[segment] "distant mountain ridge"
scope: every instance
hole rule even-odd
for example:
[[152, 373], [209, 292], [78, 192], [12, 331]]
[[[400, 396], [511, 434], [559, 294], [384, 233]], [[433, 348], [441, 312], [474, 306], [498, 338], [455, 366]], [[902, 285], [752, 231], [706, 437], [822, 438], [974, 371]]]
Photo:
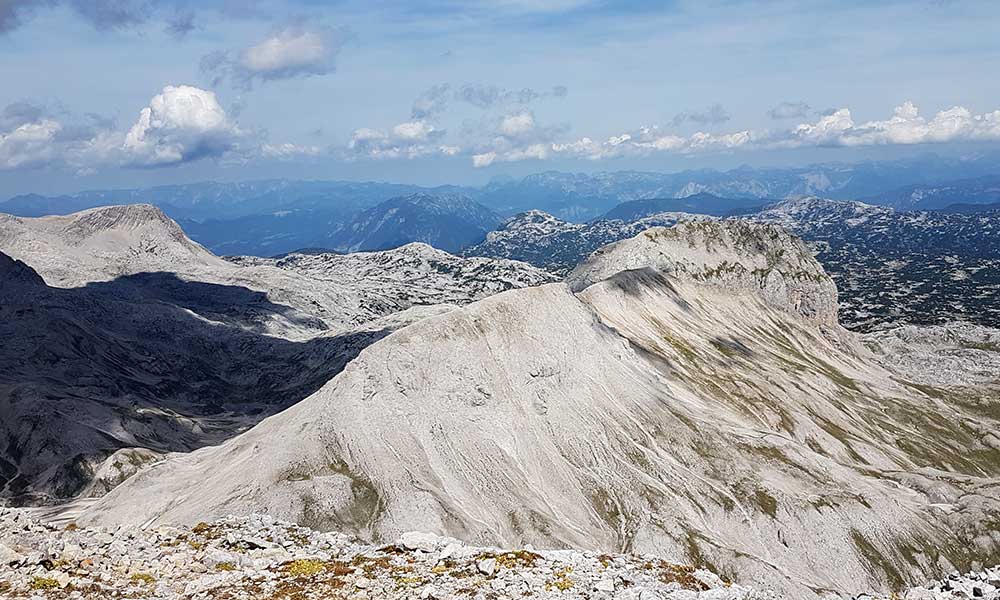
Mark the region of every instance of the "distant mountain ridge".
[[500, 216], [462, 194], [432, 195], [421, 192], [388, 200], [362, 212], [329, 233], [330, 246], [341, 252], [390, 249], [414, 242], [421, 242], [449, 252], [455, 252], [480, 241], [502, 221]]
[[954, 205], [972, 206], [981, 205], [1000, 204], [1000, 175], [991, 175], [971, 179], [953, 180], [932, 184], [919, 184], [907, 186], [881, 194], [861, 199], [866, 202], [890, 206], [902, 210], [945, 210]]
[[[966, 159], [937, 158], [932, 155], [897, 161], [818, 164], [794, 168], [755, 168], [746, 166], [725, 171], [702, 169], [674, 173], [639, 172], [641, 171], [600, 172], [591, 174], [546, 171], [521, 178], [496, 178], [485, 185], [425, 187], [381, 182], [260, 180], [240, 183], [205, 182], [137, 190], [103, 190], [53, 197], [22, 195], [0, 204], [0, 211], [18, 216], [65, 214], [101, 205], [151, 203], [181, 223], [188, 235], [217, 254], [273, 256], [301, 248], [330, 247], [330, 232], [346, 227], [363, 212], [383, 202], [418, 193], [434, 196], [463, 195], [506, 218], [535, 208], [565, 221], [577, 223], [593, 221], [615, 210], [620, 203], [660, 199], [666, 203], [655, 211], [703, 212], [722, 216], [780, 199], [815, 195], [833, 199], [867, 198], [873, 203], [902, 207], [916, 191], [928, 197], [947, 198], [937, 187], [949, 187], [941, 182], [974, 181], [997, 177], [997, 157], [979, 156]], [[986, 202], [990, 188], [958, 187], [947, 203]], [[709, 194], [720, 199], [693, 209], [679, 199]], [[935, 208], [926, 202], [904, 208]], [[393, 242], [422, 241], [418, 239], [393, 240]], [[957, 191], [968, 189], [968, 198]], [[665, 200], [678, 199], [675, 206]], [[619, 215], [627, 220], [636, 216]]]
[[703, 191], [683, 198], [654, 198], [628, 201], [621, 203], [600, 218], [607, 220], [613, 220], [632, 221], [657, 214], [668, 212], [682, 212], [718, 216], [729, 216], [735, 214], [752, 212], [772, 202], [761, 198], [724, 198]]

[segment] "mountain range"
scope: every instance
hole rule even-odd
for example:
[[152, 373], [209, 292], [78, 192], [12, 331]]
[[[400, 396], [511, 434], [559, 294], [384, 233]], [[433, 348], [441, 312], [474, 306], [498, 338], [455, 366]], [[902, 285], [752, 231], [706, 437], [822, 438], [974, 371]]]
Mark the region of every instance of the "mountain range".
[[[781, 203], [745, 219], [671, 213], [631, 222], [605, 220], [603, 227], [638, 228], [629, 236], [596, 249], [562, 278], [524, 262], [488, 257], [458, 257], [419, 243], [381, 252], [219, 258], [191, 239], [160, 210], [148, 204], [91, 209], [67, 216], [0, 219], [0, 395], [3, 495], [7, 502], [49, 505], [38, 514], [83, 526], [154, 528], [259, 513], [384, 544], [413, 529], [489, 545], [575, 548], [596, 553], [642, 553], [713, 570], [734, 581], [804, 599], [898, 590], [950, 571], [1000, 563], [1000, 540], [987, 524], [1000, 521], [1000, 440], [995, 409], [1000, 363], [1000, 331], [970, 324], [896, 328], [861, 336], [838, 324], [838, 289], [808, 245], [787, 230], [806, 216], [820, 234], [829, 226], [892, 223], [895, 212], [858, 203], [804, 200]], [[573, 230], [569, 239], [594, 241], [601, 230], [535, 212], [520, 218], [531, 235]]]
[[[429, 241], [401, 230], [391, 233], [383, 228], [369, 244], [357, 234], [397, 204], [415, 194], [444, 198], [465, 197], [478, 206], [449, 212], [447, 219], [476, 222], [486, 210], [507, 218], [529, 210], [541, 210], [566, 221], [584, 223], [606, 215], [621, 203], [656, 200], [661, 206], [657, 212], [694, 212], [723, 216], [746, 211], [776, 200], [808, 196], [850, 200], [862, 198], [868, 203], [906, 210], [940, 209], [955, 204], [985, 204], [997, 202], [995, 157], [981, 156], [952, 159], [928, 155], [899, 161], [821, 164], [792, 168], [739, 168], [726, 171], [704, 170], [664, 173], [628, 171], [589, 174], [545, 172], [518, 179], [499, 177], [482, 186], [441, 186], [433, 188], [377, 182], [271, 180], [239, 183], [210, 182], [139, 189], [92, 191], [57, 197], [22, 195], [0, 203], [0, 212], [29, 217], [69, 213], [102, 205], [151, 203], [179, 222], [191, 237], [217, 254], [271, 256], [306, 248], [375, 250], [400, 241]], [[471, 231], [464, 231], [455, 241], [443, 242], [451, 251], [458, 242], [467, 243]], [[636, 216], [624, 214], [611, 216], [631, 220]]]

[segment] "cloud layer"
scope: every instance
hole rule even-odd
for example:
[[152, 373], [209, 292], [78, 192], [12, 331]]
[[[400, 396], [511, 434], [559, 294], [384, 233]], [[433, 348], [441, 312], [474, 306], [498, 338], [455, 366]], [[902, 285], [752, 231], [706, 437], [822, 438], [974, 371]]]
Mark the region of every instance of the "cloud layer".
[[315, 146], [267, 142], [260, 133], [242, 128], [221, 106], [214, 92], [187, 85], [165, 86], [140, 112], [127, 131], [116, 130], [113, 121], [94, 115], [74, 116], [64, 111], [57, 111], [23, 102], [11, 104], [0, 113], [0, 171], [40, 167], [66, 167], [83, 174], [110, 167], [141, 168], [168, 167], [205, 159], [240, 160], [261, 157], [289, 160], [296, 157], [320, 155], [323, 151]]
[[958, 105], [925, 118], [911, 101], [900, 105], [888, 119], [857, 122], [848, 108], [837, 109], [785, 129], [681, 133], [673, 126], [645, 126], [603, 138], [589, 137], [567, 138], [568, 126], [545, 126], [526, 105], [484, 118], [477, 127], [465, 127], [457, 137], [434, 121], [441, 97], [453, 98], [451, 88], [445, 85], [421, 96], [414, 105], [414, 118], [387, 127], [355, 129], [346, 145], [332, 148], [286, 142], [269, 142], [261, 133], [241, 127], [220, 104], [214, 92], [187, 85], [167, 86], [152, 98], [125, 132], [116, 130], [113, 122], [94, 115], [74, 117], [63, 111], [18, 101], [0, 112], [0, 171], [60, 165], [85, 174], [104, 167], [168, 167], [200, 160], [248, 160], [256, 158], [287, 161], [326, 156], [345, 159], [411, 159], [423, 157], [464, 157], [480, 169], [498, 163], [568, 158], [594, 161], [607, 159], [649, 156], [664, 153], [684, 155], [754, 150], [1000, 141], [1000, 110], [978, 114]]
[[658, 153], [686, 154], [733, 151], [739, 149], [766, 149], [820, 147], [851, 147], [885, 145], [904, 145], [980, 141], [1000, 141], [1000, 110], [977, 115], [963, 107], [955, 107], [939, 112], [930, 118], [922, 117], [914, 103], [908, 102], [896, 108], [890, 119], [855, 123], [848, 108], [838, 109], [811, 122], [802, 123], [788, 130], [774, 132], [745, 130], [722, 134], [699, 131], [690, 135], [681, 135], [663, 130], [657, 126], [650, 126], [612, 136], [601, 141], [586, 136], [572, 141], [543, 144], [533, 143], [473, 154], [473, 167], [485, 167], [497, 162], [507, 162], [563, 156], [591, 160], [625, 157], [647, 156]]

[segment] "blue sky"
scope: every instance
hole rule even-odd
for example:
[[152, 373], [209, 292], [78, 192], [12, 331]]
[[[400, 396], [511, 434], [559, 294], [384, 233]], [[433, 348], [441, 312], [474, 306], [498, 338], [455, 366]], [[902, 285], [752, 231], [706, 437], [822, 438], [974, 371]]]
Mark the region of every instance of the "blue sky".
[[435, 183], [477, 183], [501, 174], [522, 174], [550, 169], [593, 171], [636, 168], [659, 170], [894, 157], [917, 152], [965, 152], [996, 147], [1000, 138], [999, 3], [950, 0], [892, 2], [804, 1], [603, 2], [595, 0], [515, 0], [339, 2], [80, 0], [0, 0], [0, 198], [23, 192], [49, 193], [117, 186], [138, 186], [208, 179], [233, 180], [267, 177], [374, 179]]

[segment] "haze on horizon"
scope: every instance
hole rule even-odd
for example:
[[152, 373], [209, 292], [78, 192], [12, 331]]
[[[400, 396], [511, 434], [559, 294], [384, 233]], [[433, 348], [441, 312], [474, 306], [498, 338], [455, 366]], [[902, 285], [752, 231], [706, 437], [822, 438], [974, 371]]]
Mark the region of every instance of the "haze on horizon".
[[480, 183], [498, 175], [550, 170], [598, 171], [632, 169], [671, 171], [691, 168], [883, 159], [929, 152], [958, 155], [996, 151], [1000, 143], [1000, 41], [994, 31], [1000, 12], [997, 3], [955, 0], [869, 2], [690, 1], [614, 3], [597, 0], [362, 2], [269, 1], [3, 0], [0, 9], [0, 199], [27, 192], [58, 193], [106, 187], [136, 187], [210, 179], [227, 181], [268, 177], [386, 180], [426, 184]]

